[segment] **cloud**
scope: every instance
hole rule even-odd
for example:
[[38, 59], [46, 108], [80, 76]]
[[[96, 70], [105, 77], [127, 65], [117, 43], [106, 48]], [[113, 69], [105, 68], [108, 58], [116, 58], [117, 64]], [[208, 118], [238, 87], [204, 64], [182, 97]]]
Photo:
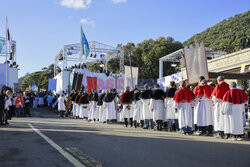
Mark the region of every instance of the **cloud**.
[[95, 21], [88, 18], [82, 18], [80, 21], [80, 23], [84, 24], [88, 26], [95, 27], [96, 25], [95, 26]]
[[128, 1], [126, 0], [113, 0], [111, 1], [115, 4], [120, 3], [126, 3]]
[[89, 8], [92, 1], [93, 0], [62, 0], [60, 3], [60, 5], [68, 8], [79, 9], [85, 9]]

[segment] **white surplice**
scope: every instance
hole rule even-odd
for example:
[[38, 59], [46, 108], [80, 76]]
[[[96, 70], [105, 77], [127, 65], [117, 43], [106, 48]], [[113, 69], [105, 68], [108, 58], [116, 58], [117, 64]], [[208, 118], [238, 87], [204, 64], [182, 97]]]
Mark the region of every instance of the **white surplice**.
[[196, 99], [197, 103], [194, 109], [194, 124], [196, 124], [198, 126], [204, 126], [213, 125], [213, 105], [212, 100], [204, 96], [202, 98], [198, 98]]
[[144, 120], [147, 119], [153, 119], [153, 113], [151, 112], [149, 106], [150, 108], [149, 103], [150, 103], [150, 99], [141, 99], [142, 103], [142, 116]]
[[165, 106], [164, 108], [164, 102], [163, 100], [159, 100], [151, 99], [150, 102], [150, 110], [153, 110], [153, 119], [154, 121], [161, 120], [165, 120], [165, 116], [166, 118], [164, 111]]
[[176, 109], [177, 107], [178, 112], [178, 116], [179, 128], [187, 127], [188, 126], [192, 128], [193, 124], [192, 109], [192, 103], [176, 103], [175, 101], [174, 105]]
[[135, 100], [134, 105], [133, 120], [139, 121], [143, 119], [142, 114], [142, 103], [139, 99], [138, 101], [136, 101]]
[[222, 113], [223, 113], [225, 117], [224, 124], [224, 132], [225, 134], [242, 135], [243, 133], [243, 114], [245, 109], [244, 107], [244, 103], [242, 104], [231, 104], [228, 102], [223, 102], [222, 105]]

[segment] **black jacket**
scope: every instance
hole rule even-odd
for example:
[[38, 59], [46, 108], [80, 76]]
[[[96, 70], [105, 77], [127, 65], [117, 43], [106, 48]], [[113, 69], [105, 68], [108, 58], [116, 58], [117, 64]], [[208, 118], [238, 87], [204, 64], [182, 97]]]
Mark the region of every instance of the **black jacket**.
[[166, 96], [165, 92], [161, 89], [153, 89], [152, 92], [152, 97], [150, 98], [157, 100], [164, 100], [165, 97], [166, 99]]
[[5, 95], [0, 94], [0, 110], [4, 110], [5, 102]]
[[139, 101], [140, 99], [141, 92], [136, 92], [138, 93], [134, 93], [132, 100], [133, 98], [133, 101]]
[[80, 104], [89, 104], [89, 98], [87, 93], [83, 93], [82, 96], [81, 95], [79, 102], [80, 100]]
[[103, 93], [99, 95], [97, 105], [99, 106], [103, 105], [103, 100], [106, 94], [107, 93]]
[[173, 98], [177, 89], [175, 88], [169, 88], [168, 90], [167, 88], [166, 97]]
[[149, 90], [143, 90], [145, 91], [141, 92], [140, 97], [142, 99], [150, 99], [152, 94], [152, 91], [148, 89]]

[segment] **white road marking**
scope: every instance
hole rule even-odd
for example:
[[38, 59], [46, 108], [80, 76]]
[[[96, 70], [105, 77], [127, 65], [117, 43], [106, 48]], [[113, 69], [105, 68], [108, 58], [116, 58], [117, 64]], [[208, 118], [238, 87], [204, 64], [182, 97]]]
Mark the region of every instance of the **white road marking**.
[[53, 147], [67, 159], [76, 167], [85, 167], [85, 165], [84, 165], [78, 160], [71, 155], [62, 148], [49, 138], [33, 126], [32, 124], [28, 123], [28, 124], [30, 127], [32, 129], [38, 134]]

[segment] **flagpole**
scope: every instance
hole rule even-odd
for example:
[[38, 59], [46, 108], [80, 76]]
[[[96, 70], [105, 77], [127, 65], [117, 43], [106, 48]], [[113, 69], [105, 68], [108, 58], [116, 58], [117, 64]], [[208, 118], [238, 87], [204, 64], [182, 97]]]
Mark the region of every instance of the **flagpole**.
[[8, 69], [7, 59], [9, 52], [9, 45], [7, 45], [8, 38], [7, 27], [8, 29], [8, 24], [7, 15], [6, 18], [6, 50], [7, 48], [6, 57], [6, 79], [5, 77], [6, 81], [5, 79], [6, 83], [5, 81], [7, 87], [8, 85], [8, 75], [7, 77], [8, 73], [7, 71]]
[[129, 55], [130, 67], [131, 75], [131, 79], [132, 89], [135, 87], [132, 85], [134, 85], [133, 82], [133, 76], [132, 71], [131, 58], [131, 51], [129, 51]]

